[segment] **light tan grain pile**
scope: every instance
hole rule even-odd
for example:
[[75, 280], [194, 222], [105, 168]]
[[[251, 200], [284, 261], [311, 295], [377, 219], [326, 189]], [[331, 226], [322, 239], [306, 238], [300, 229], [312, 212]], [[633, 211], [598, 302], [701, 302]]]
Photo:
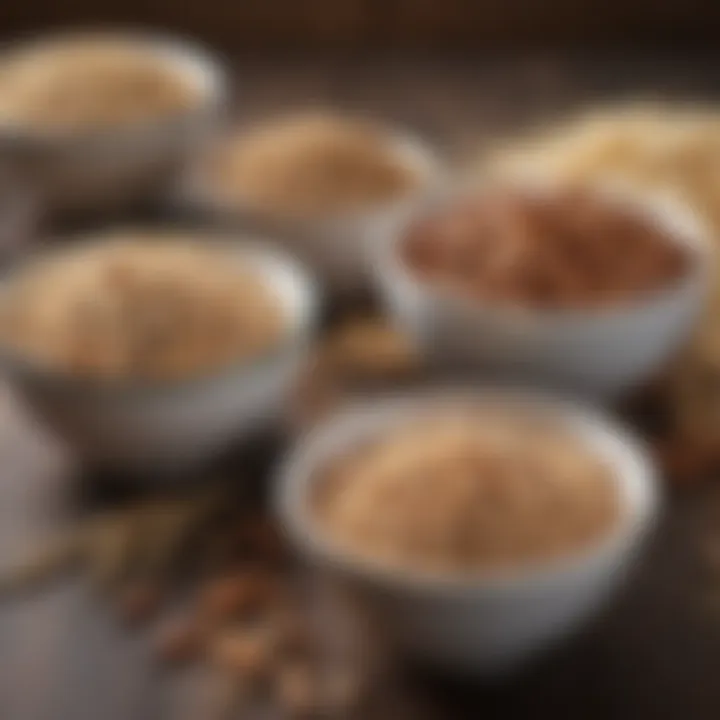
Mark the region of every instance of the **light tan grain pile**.
[[227, 248], [213, 247], [158, 233], [147, 237], [131, 233], [117, 236], [105, 244], [82, 248], [33, 264], [22, 270], [7, 288], [0, 304], [0, 338], [22, 356], [49, 368], [78, 375], [108, 379], [178, 379], [211, 372], [230, 364], [253, 360], [277, 343], [284, 329], [285, 320], [279, 299], [261, 276]]
[[457, 573], [480, 571], [541, 561], [577, 551], [601, 538], [617, 520], [619, 510], [616, 489], [608, 467], [570, 431], [554, 422], [503, 411], [476, 413], [440, 410], [431, 417], [420, 418], [330, 463], [319, 479], [313, 510], [326, 536], [338, 546], [358, 556], [395, 568]]
[[167, 61], [138, 44], [111, 39], [80, 38], [65, 40], [19, 50], [0, 60], [0, 124], [33, 130], [71, 132], [105, 128], [161, 118], [189, 109], [198, 99], [198, 90]]
[[309, 113], [276, 120], [231, 134], [217, 145], [201, 170], [212, 194], [222, 201], [232, 205], [286, 215], [313, 216], [348, 212], [394, 201], [417, 187], [422, 179], [399, 152], [392, 136], [386, 130], [369, 122], [319, 113]]

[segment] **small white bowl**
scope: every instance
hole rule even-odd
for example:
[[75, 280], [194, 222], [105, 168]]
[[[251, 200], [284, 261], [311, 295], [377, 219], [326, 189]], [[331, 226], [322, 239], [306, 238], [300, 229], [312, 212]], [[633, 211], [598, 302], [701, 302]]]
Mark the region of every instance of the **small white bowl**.
[[[419, 396], [389, 399], [348, 409], [317, 427], [292, 453], [280, 473], [276, 507], [289, 537], [312, 564], [343, 585], [348, 585], [379, 623], [379, 629], [402, 653], [426, 663], [465, 674], [495, 675], [511, 671], [579, 628], [600, 609], [625, 576], [658, 512], [658, 494], [654, 468], [640, 444], [628, 433], [603, 416], [582, 406], [531, 393], [473, 389], [424, 393]], [[502, 406], [526, 407], [562, 419], [613, 468], [622, 511], [618, 521], [601, 540], [591, 546], [551, 561], [501, 572], [442, 577], [417, 571], [391, 569], [340, 549], [318, 528], [308, 502], [319, 469], [329, 460], [411, 419], [440, 401], [445, 409], [452, 402], [461, 407]]]
[[374, 245], [405, 223], [417, 208], [442, 185], [444, 175], [440, 161], [426, 143], [411, 135], [400, 131], [390, 130], [398, 161], [416, 172], [421, 179], [420, 187], [386, 203], [377, 203], [353, 212], [331, 213], [309, 217], [295, 217], [264, 211], [251, 206], [225, 202], [216, 196], [198, 174], [191, 171], [181, 184], [173, 201], [175, 205], [198, 214], [203, 220], [216, 222], [220, 225], [274, 237], [315, 271], [317, 275], [333, 294], [346, 295], [368, 286]]
[[[385, 306], [398, 326], [408, 333], [432, 364], [490, 373], [517, 382], [576, 392], [598, 399], [612, 399], [648, 379], [665, 364], [691, 334], [709, 289], [711, 269], [709, 233], [694, 213], [671, 197], [632, 194], [625, 188], [607, 186], [596, 191], [607, 194], [613, 201], [631, 205], [664, 228], [689, 253], [690, 270], [677, 282], [655, 292], [642, 294], [630, 301], [595, 309], [572, 308], [550, 311], [475, 300], [418, 278], [399, 257], [408, 224], [375, 245], [374, 276]], [[531, 193], [539, 188], [526, 183], [525, 189]]]
[[[32, 411], [74, 449], [82, 459], [107, 467], [143, 474], [185, 472], [211, 459], [235, 440], [245, 439], [281, 417], [284, 404], [306, 362], [319, 310], [319, 299], [315, 283], [294, 260], [255, 239], [241, 238], [242, 243], [225, 243], [225, 238], [218, 238], [227, 248], [229, 261], [235, 258], [256, 268], [280, 298], [287, 320], [286, 336], [265, 354], [185, 379], [164, 381], [119, 380], [105, 381], [78, 377], [38, 365], [6, 348], [0, 348], [0, 360], [11, 382]], [[51, 254], [59, 255], [72, 252], [72, 248], [64, 248]]]
[[198, 91], [197, 102], [185, 111], [140, 122], [119, 124], [108, 128], [59, 134], [20, 125], [0, 125], [0, 145], [4, 154], [18, 163], [33, 180], [40, 195], [49, 209], [56, 212], [102, 210], [159, 195], [199, 147], [216, 132], [228, 100], [228, 85], [224, 70], [216, 60], [202, 49], [178, 39], [141, 33], [95, 33], [91, 34], [61, 34], [23, 44], [10, 44], [3, 49], [0, 61], [17, 53], [91, 39], [99, 41], [120, 42], [153, 54], [159, 62], [173, 69]]

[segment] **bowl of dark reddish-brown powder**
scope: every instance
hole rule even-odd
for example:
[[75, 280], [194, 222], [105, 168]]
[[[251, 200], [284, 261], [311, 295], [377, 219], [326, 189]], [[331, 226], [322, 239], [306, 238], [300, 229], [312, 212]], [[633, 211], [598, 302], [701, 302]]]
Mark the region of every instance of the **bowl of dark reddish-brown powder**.
[[513, 186], [489, 187], [438, 202], [415, 217], [376, 251], [376, 277], [389, 310], [429, 356], [441, 363], [495, 370], [529, 382], [564, 386], [601, 396], [613, 395], [647, 379], [667, 361], [691, 331], [706, 292], [709, 267], [706, 234], [693, 212], [671, 199], [656, 197], [631, 197], [616, 188], [567, 189], [526, 184]]

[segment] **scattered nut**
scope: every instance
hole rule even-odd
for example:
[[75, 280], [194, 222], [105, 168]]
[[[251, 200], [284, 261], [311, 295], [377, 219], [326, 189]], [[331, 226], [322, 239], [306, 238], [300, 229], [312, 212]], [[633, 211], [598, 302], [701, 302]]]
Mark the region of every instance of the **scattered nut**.
[[409, 338], [383, 320], [377, 319], [354, 320], [341, 326], [328, 338], [326, 351], [332, 364], [339, 372], [369, 379], [383, 376], [394, 377], [405, 375], [418, 369], [420, 365], [420, 357], [417, 351], [413, 348]]
[[353, 668], [345, 666], [334, 666], [328, 668], [323, 679], [322, 688], [322, 695], [323, 709], [333, 716], [342, 716], [359, 704], [362, 699], [365, 690], [366, 678], [359, 668]]
[[704, 475], [710, 473], [713, 467], [719, 459], [716, 449], [706, 447], [704, 443], [700, 443], [689, 437], [674, 437], [671, 441], [659, 444], [657, 454], [661, 465], [669, 477], [678, 484], [693, 484], [703, 479]]
[[162, 624], [156, 636], [156, 649], [160, 658], [167, 663], [174, 664], [186, 662], [196, 658], [203, 644], [204, 639], [200, 629], [194, 621], [186, 616], [178, 616]]
[[314, 713], [322, 708], [321, 690], [316, 670], [309, 663], [299, 662], [282, 665], [277, 674], [275, 690], [280, 707], [292, 717], [305, 717]]
[[159, 609], [163, 599], [163, 594], [161, 589], [150, 581], [133, 581], [121, 588], [119, 595], [119, 606], [122, 617], [128, 622], [134, 624], [149, 620]]
[[[160, 619], [152, 634], [153, 646], [157, 659], [172, 667], [204, 658], [198, 668], [223, 681], [209, 684], [208, 710], [200, 713], [206, 717], [229, 717], [255, 700], [280, 704], [295, 717], [325, 711], [341, 714], [354, 704], [363, 687], [359, 677], [347, 671], [346, 657], [329, 670], [327, 678], [319, 671], [324, 654], [300, 589], [288, 582], [289, 568], [270, 570], [259, 564], [230, 571], [202, 582], [195, 605]], [[72, 560], [84, 560], [86, 547], [99, 537], [103, 549], [92, 548], [90, 570], [112, 579], [110, 586], [123, 619], [134, 625], [149, 620], [161, 606], [170, 577], [163, 571], [169, 556], [176, 554], [179, 540], [206, 513], [194, 497], [156, 498], [91, 520], [58, 539], [54, 546], [62, 552], [38, 556], [37, 565], [22, 573], [24, 578], [42, 577]], [[210, 536], [244, 543], [251, 557], [273, 564], [284, 552], [282, 541], [272, 523], [263, 516], [237, 517], [239, 513], [228, 513], [219, 524], [204, 526]], [[141, 526], [142, 541], [130, 537]], [[264, 692], [271, 688], [278, 694], [268, 698]], [[318, 616], [327, 621], [322, 604]], [[16, 580], [6, 586], [14, 589]]]
[[200, 600], [200, 606], [202, 614], [211, 622], [222, 622], [259, 611], [269, 603], [273, 595], [273, 583], [269, 576], [263, 572], [252, 570], [244, 570], [231, 573], [209, 580], [202, 590]]
[[247, 540], [251, 554], [258, 557], [264, 561], [278, 561], [284, 557], [286, 548], [282, 539], [276, 526], [266, 518], [253, 518], [243, 525], [241, 532]]
[[238, 678], [257, 680], [261, 679], [269, 673], [275, 656], [277, 645], [277, 639], [275, 633], [264, 625], [260, 627], [236, 627], [228, 628], [219, 633], [212, 642], [210, 649], [211, 657], [217, 665], [235, 674]]
[[309, 622], [298, 613], [284, 610], [273, 618], [277, 625], [280, 638], [282, 653], [284, 657], [295, 658], [308, 657], [316, 650], [313, 634], [309, 626]]
[[192, 702], [191, 712], [188, 716], [189, 720], [236, 720], [244, 716], [252, 696], [252, 692], [245, 682], [239, 680], [236, 675], [221, 668], [211, 667], [206, 669], [198, 692], [191, 698]]

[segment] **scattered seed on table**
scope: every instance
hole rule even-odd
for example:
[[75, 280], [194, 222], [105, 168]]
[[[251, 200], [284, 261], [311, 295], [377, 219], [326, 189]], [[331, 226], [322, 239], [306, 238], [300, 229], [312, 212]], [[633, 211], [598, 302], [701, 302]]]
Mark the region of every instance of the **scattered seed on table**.
[[155, 615], [160, 608], [163, 598], [163, 592], [160, 586], [151, 581], [134, 580], [119, 589], [119, 610], [124, 620], [129, 623], [134, 624], [145, 622]]
[[279, 668], [276, 678], [275, 691], [279, 707], [292, 718], [299, 717], [306, 717], [316, 712], [322, 707], [321, 690], [318, 680], [316, 669], [310, 664], [303, 662], [294, 662], [286, 664]]
[[155, 638], [155, 647], [160, 659], [170, 664], [178, 664], [188, 662], [198, 657], [203, 646], [205, 639], [199, 625], [187, 614], [175, 616], [163, 621], [157, 631]]
[[267, 677], [271, 670], [276, 657], [277, 641], [276, 635], [271, 628], [266, 626], [252, 627], [233, 626], [220, 631], [212, 641], [210, 652], [213, 661], [220, 667], [242, 679], [257, 682]]

